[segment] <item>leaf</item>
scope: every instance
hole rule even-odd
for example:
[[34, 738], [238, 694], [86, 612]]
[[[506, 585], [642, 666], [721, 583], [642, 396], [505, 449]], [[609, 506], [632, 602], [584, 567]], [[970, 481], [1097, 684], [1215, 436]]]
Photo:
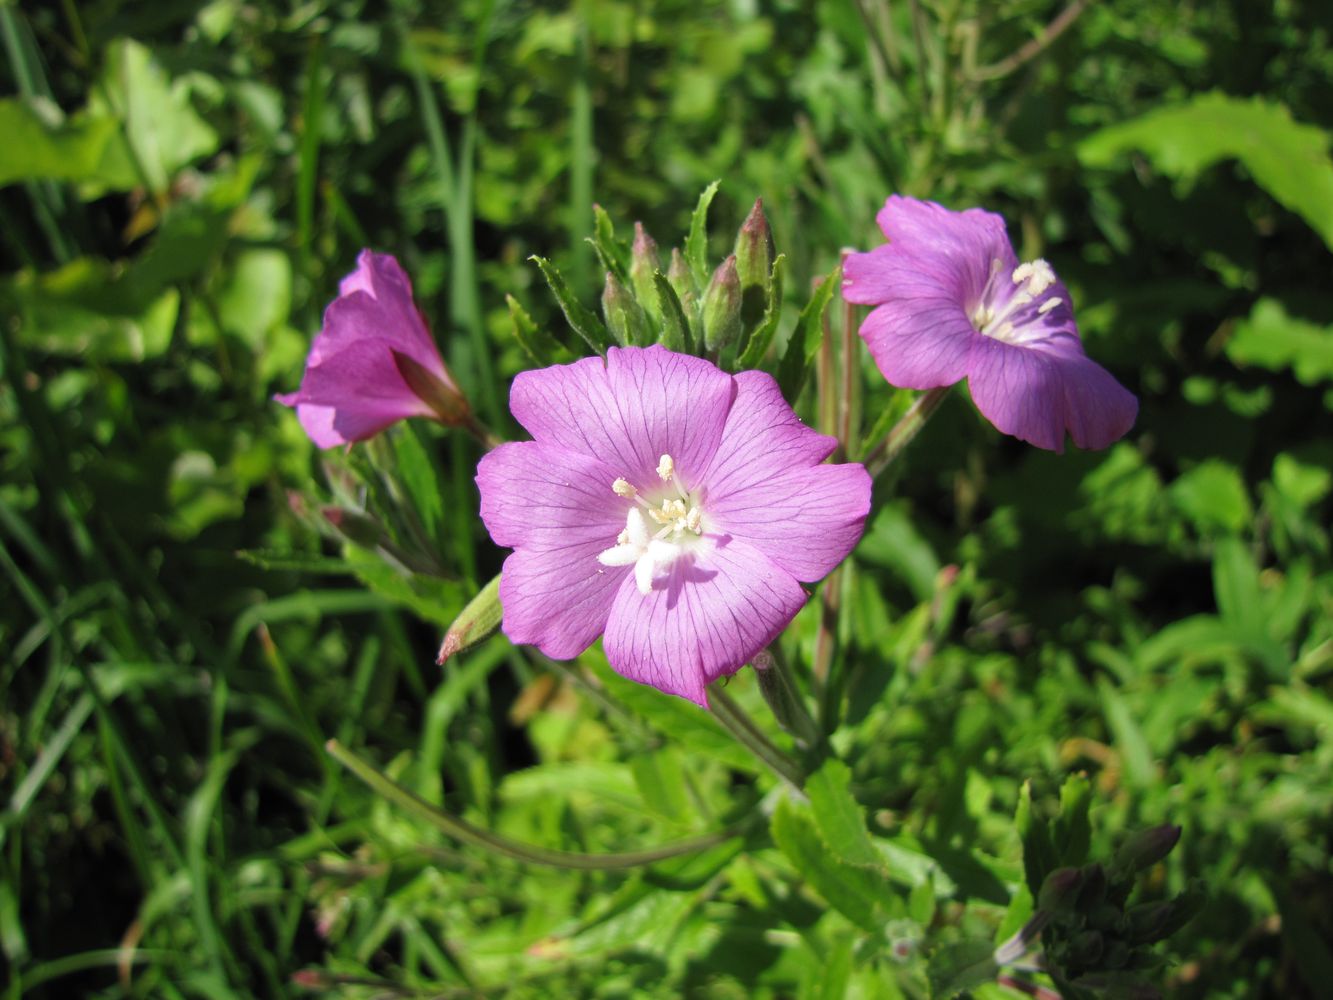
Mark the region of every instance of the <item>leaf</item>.
[[1151, 751], [1140, 727], [1125, 700], [1115, 686], [1104, 677], [1098, 681], [1098, 692], [1108, 726], [1120, 758], [1122, 774], [1126, 784], [1131, 788], [1140, 789], [1147, 787], [1155, 778]]
[[613, 224], [609, 216], [600, 205], [594, 204], [594, 235], [588, 238], [588, 242], [593, 246], [604, 270], [612, 272], [621, 283], [626, 285], [630, 284], [629, 273], [630, 250], [623, 242], [615, 237]]
[[80, 116], [67, 122], [53, 104], [49, 114], [42, 114], [43, 105], [13, 98], [0, 100], [0, 134], [6, 138], [0, 153], [0, 187], [20, 181], [42, 179], [79, 183], [93, 182], [107, 189], [122, 190], [133, 188], [138, 180], [120, 134], [120, 123], [111, 116]]
[[709, 272], [707, 252], [707, 216], [710, 205], [720, 185], [720, 181], [715, 180], [707, 186], [701, 194], [692, 216], [689, 230], [685, 243], [684, 255], [692, 273], [697, 287], [705, 288], [709, 279]]
[[866, 827], [863, 808], [850, 792], [851, 771], [844, 763], [836, 759], [830, 759], [808, 778], [805, 788], [821, 835], [835, 854], [847, 863], [878, 868], [881, 864], [881, 857], [870, 840]]
[[1036, 813], [1032, 798], [1031, 779], [1023, 783], [1015, 816], [1015, 825], [1023, 847], [1023, 862], [1025, 881], [1032, 897], [1036, 898], [1047, 875], [1058, 866], [1057, 856], [1046, 821]]
[[1225, 158], [1239, 159], [1255, 182], [1281, 204], [1300, 215], [1333, 250], [1333, 163], [1328, 154], [1328, 136], [1321, 129], [1294, 121], [1286, 107], [1257, 97], [1247, 100], [1209, 92], [1180, 105], [1158, 109], [1136, 119], [1099, 130], [1078, 146], [1078, 156], [1087, 166], [1106, 167], [1121, 164], [1130, 149], [1141, 149], [1159, 170], [1169, 176], [1190, 179]]
[[653, 278], [662, 310], [662, 320], [663, 328], [660, 343], [668, 349], [693, 354], [694, 346], [689, 324], [678, 297], [665, 276], [656, 271]]
[[406, 422], [391, 438], [394, 451], [393, 475], [402, 485], [410, 502], [410, 513], [418, 519], [427, 536], [435, 544], [436, 552], [422, 554], [433, 560], [440, 558], [439, 550], [443, 541], [445, 512], [444, 505], [445, 488], [440, 478], [438, 463], [433, 460], [421, 438], [422, 431], [413, 422]]
[[948, 998], [993, 981], [1000, 971], [993, 958], [994, 946], [986, 939], [968, 939], [943, 945], [930, 955], [927, 973], [933, 998]]
[[603, 354], [614, 343], [610, 334], [600, 320], [589, 310], [579, 302], [558, 271], [548, 260], [535, 255], [528, 258], [537, 264], [571, 327], [596, 353]]
[[1073, 774], [1066, 778], [1060, 793], [1061, 813], [1054, 823], [1053, 840], [1059, 866], [1079, 867], [1086, 861], [1090, 845], [1091, 831], [1089, 816], [1091, 801], [1091, 786], [1086, 774]]
[[171, 82], [146, 47], [131, 39], [119, 39], [109, 44], [101, 80], [89, 103], [89, 112], [95, 116], [110, 114], [123, 123], [124, 132], [145, 185], [154, 192], [164, 193], [180, 168], [215, 151], [218, 146], [218, 135], [194, 110], [190, 102], [190, 86], [182, 81]]
[[822, 838], [808, 808], [797, 807], [790, 799], [785, 798], [779, 802], [772, 819], [770, 828], [775, 842], [805, 881], [835, 909], [853, 923], [870, 933], [880, 930], [884, 920], [877, 894], [866, 876], [867, 869], [846, 863], [837, 857]]
[[779, 323], [782, 308], [786, 257], [780, 253], [773, 262], [765, 312], [761, 321], [751, 335], [737, 363], [737, 369], [750, 369], [759, 367], [772, 341]]
[[1213, 459], [1204, 462], [1180, 476], [1168, 489], [1168, 495], [1176, 507], [1195, 527], [1200, 533], [1206, 535], [1219, 531], [1236, 534], [1242, 531], [1249, 522], [1253, 512], [1243, 479], [1235, 467], [1223, 461]]
[[1225, 350], [1230, 360], [1241, 365], [1255, 365], [1273, 371], [1291, 370], [1300, 383], [1313, 386], [1333, 379], [1333, 327], [1325, 327], [1288, 315], [1280, 302], [1265, 297], [1257, 302], [1248, 318], [1240, 321], [1226, 344]]
[[801, 312], [779, 367], [778, 380], [785, 398], [794, 401], [800, 394], [809, 366], [819, 349], [824, 335], [822, 317], [834, 292], [838, 287], [841, 274], [841, 265], [834, 268], [813, 293], [811, 298]]
[[515, 298], [511, 295], [506, 295], [514, 335], [520, 346], [528, 356], [537, 366], [544, 367], [569, 359], [569, 353], [554, 337], [538, 326]]

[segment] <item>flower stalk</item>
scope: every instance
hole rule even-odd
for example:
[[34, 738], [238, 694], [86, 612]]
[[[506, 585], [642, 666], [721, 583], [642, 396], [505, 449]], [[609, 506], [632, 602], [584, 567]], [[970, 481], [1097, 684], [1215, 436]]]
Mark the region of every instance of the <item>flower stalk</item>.
[[944, 386], [928, 390], [918, 397], [903, 416], [865, 456], [864, 463], [872, 479], [877, 478], [892, 462], [896, 460], [922, 429], [947, 396], [951, 386]]
[[780, 779], [797, 791], [801, 791], [806, 777], [798, 764], [772, 743], [743, 710], [723, 689], [722, 684], [714, 683], [708, 689], [708, 703], [716, 719], [744, 746], [748, 749]]

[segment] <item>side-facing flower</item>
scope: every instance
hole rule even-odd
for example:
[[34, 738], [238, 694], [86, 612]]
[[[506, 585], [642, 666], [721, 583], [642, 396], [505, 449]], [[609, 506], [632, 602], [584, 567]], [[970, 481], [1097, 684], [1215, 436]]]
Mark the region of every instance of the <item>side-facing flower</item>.
[[1003, 432], [1049, 450], [1062, 451], [1067, 431], [1080, 448], [1105, 448], [1128, 432], [1137, 414], [1137, 400], [1107, 372], [1085, 355], [1074, 319], [1070, 295], [1046, 261], [1018, 262], [1000, 216], [976, 208], [956, 213], [937, 204], [892, 195], [876, 218], [890, 243], [865, 253], [848, 254], [844, 267], [843, 295], [848, 302], [875, 306], [859, 330], [885, 379], [902, 388], [927, 389], [951, 385], [965, 377], [978, 410]]
[[468, 416], [468, 404], [454, 382], [413, 299], [410, 281], [394, 257], [362, 250], [355, 270], [340, 281], [339, 295], [325, 311], [322, 329], [313, 342], [300, 388], [296, 393], [274, 396], [277, 401], [296, 408], [301, 424], [318, 447], [327, 448], [371, 437], [398, 420], [413, 416], [428, 417], [447, 424], [459, 424]]
[[611, 349], [605, 362], [595, 358], [518, 375], [511, 390], [510, 410], [535, 440], [501, 445], [482, 458], [477, 474], [483, 521], [496, 543], [516, 550], [504, 562], [500, 590], [504, 631], [514, 642], [532, 644], [554, 659], [573, 658], [603, 635], [609, 664], [624, 676], [705, 705], [705, 685], [740, 668], [780, 634], [807, 599], [801, 583], [819, 580], [845, 558], [862, 534], [870, 500], [870, 480], [862, 465], [821, 465], [837, 442], [802, 425], [769, 375], [751, 370], [731, 377], [706, 361], [658, 347]]

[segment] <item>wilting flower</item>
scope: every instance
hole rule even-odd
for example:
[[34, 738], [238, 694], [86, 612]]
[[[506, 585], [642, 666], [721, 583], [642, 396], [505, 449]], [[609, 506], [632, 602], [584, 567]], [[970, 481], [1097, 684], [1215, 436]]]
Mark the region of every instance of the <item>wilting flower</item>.
[[410, 281], [394, 257], [362, 250], [355, 271], [341, 280], [339, 295], [326, 309], [322, 329], [313, 342], [299, 391], [274, 397], [278, 402], [295, 407], [302, 426], [318, 447], [327, 448], [371, 437], [398, 420], [417, 415], [456, 425], [468, 415], [467, 402], [456, 386], [413, 299]]
[[869, 252], [847, 255], [842, 293], [848, 302], [876, 306], [859, 329], [883, 375], [892, 385], [920, 390], [950, 385], [966, 377], [974, 404], [1000, 430], [1048, 450], [1062, 451], [1066, 430], [1080, 448], [1103, 448], [1126, 434], [1137, 414], [1137, 399], [1083, 352], [1069, 293], [1045, 260], [1018, 263], [1000, 216], [976, 208], [956, 213], [933, 203], [892, 195], [876, 218], [890, 242]]
[[611, 667], [630, 678], [705, 705], [705, 685], [740, 668], [780, 634], [807, 599], [800, 583], [819, 580], [845, 558], [862, 534], [870, 497], [870, 479], [860, 464], [821, 465], [837, 442], [802, 425], [769, 375], [752, 371], [730, 376], [706, 361], [658, 347], [611, 349], [605, 362], [597, 358], [520, 374], [512, 385], [510, 409], [535, 440], [501, 445], [483, 458], [478, 469], [482, 518], [496, 543], [516, 549], [504, 562], [500, 590], [504, 631], [514, 642], [533, 644], [555, 659], [576, 657], [602, 634]]

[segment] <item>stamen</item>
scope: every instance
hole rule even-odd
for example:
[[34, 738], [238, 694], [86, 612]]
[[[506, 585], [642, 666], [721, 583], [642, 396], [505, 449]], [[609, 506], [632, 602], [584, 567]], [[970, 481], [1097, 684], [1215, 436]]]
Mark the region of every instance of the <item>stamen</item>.
[[637, 494], [637, 489], [624, 478], [617, 478], [612, 485], [612, 489], [617, 495], [627, 499], [634, 498]]
[[1012, 279], [1014, 284], [1021, 284], [1027, 281], [1028, 289], [1033, 296], [1038, 296], [1056, 280], [1054, 271], [1044, 259], [1039, 258], [1033, 261], [1021, 263], [1013, 272]]
[[1044, 315], [1060, 305], [1063, 300], [1059, 297], [1053, 297], [1043, 302], [1038, 309], [1039, 315]]
[[671, 481], [674, 476], [674, 461], [669, 454], [663, 454], [660, 458], [656, 472], [665, 483]]

